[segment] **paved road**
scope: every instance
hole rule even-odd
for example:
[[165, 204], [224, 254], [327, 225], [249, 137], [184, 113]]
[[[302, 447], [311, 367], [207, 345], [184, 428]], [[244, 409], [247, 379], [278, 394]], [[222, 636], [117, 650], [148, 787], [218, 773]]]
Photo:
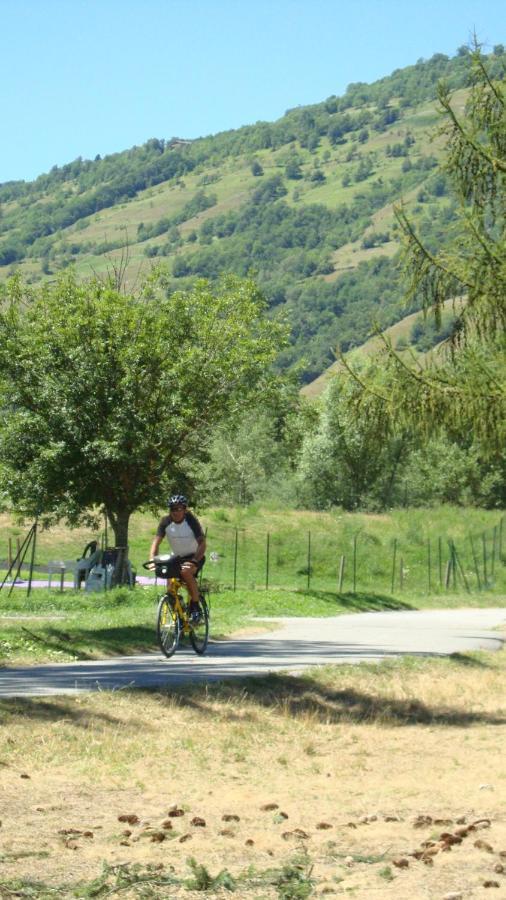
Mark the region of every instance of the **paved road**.
[[168, 688], [186, 682], [201, 682], [264, 674], [275, 671], [296, 672], [314, 665], [369, 662], [406, 655], [444, 655], [476, 649], [500, 650], [506, 639], [490, 630], [506, 623], [506, 608], [500, 609], [478, 609], [365, 613], [321, 619], [298, 618], [274, 620], [280, 625], [275, 630], [259, 635], [211, 643], [205, 657], [197, 657], [191, 649], [181, 649], [169, 661], [157, 653], [89, 662], [0, 669], [0, 697], [37, 696], [135, 688]]

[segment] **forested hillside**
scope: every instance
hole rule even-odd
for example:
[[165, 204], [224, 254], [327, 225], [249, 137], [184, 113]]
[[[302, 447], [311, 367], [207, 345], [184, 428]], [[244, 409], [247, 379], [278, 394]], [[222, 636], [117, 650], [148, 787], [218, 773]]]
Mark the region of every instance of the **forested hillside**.
[[[469, 53], [463, 46], [451, 60], [440, 53], [371, 84], [352, 83], [342, 97], [331, 96], [319, 104], [291, 109], [275, 123], [261, 123], [193, 141], [152, 139], [140, 147], [94, 160], [78, 159], [32, 181], [0, 184], [0, 278], [19, 270], [28, 280], [53, 279], [59, 270], [73, 264], [81, 277], [104, 271], [124, 256], [130, 283], [156, 263], [166, 263], [173, 288], [186, 286], [199, 277], [214, 279], [227, 271], [242, 275], [252, 272], [266, 295], [272, 315], [282, 311], [291, 325], [291, 343], [281, 357], [281, 365], [289, 368], [303, 359], [303, 381], [310, 382], [332, 362], [335, 347], [346, 350], [365, 341], [376, 323], [387, 326], [414, 309], [406, 310], [394, 263], [398, 247], [393, 204], [403, 199], [429, 246], [441, 246], [454, 217], [454, 201], [449, 198], [445, 178], [437, 168], [441, 147], [433, 132], [438, 121], [435, 98], [437, 81], [444, 78], [454, 91], [456, 107], [464, 106], [469, 73]], [[488, 56], [491, 76], [504, 76], [506, 57], [501, 44]]]

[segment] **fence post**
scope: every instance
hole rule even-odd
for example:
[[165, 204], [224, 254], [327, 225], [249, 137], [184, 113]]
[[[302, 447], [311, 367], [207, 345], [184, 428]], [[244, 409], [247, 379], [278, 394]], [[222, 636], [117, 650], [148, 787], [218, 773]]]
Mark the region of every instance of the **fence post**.
[[34, 523], [33, 528], [32, 542], [30, 563], [29, 574], [28, 586], [27, 591], [27, 597], [31, 594], [32, 584], [34, 565], [35, 563], [36, 541], [38, 522], [37, 518]]
[[404, 558], [400, 557], [399, 572], [399, 587], [401, 591], [403, 588], [403, 576], [404, 566], [403, 559]]
[[339, 571], [338, 593], [342, 592], [344, 576], [345, 562], [345, 555], [341, 555]]
[[478, 590], [481, 590], [482, 586], [479, 569], [478, 561], [476, 551], [473, 540], [472, 535], [470, 535], [470, 541], [475, 572], [477, 580]]
[[457, 552], [456, 546], [454, 541], [452, 539], [452, 545], [454, 561], [454, 566], [457, 565], [461, 575], [466, 591], [470, 594], [470, 589], [465, 572], [461, 563], [460, 558]]
[[12, 538], [8, 538], [8, 557], [9, 567], [12, 567], [13, 560], [12, 555]]
[[430, 537], [427, 542], [427, 546], [428, 558], [427, 560], [428, 564], [428, 589], [429, 595], [431, 592], [431, 548]]
[[500, 518], [499, 527], [499, 557], [502, 562], [503, 554], [503, 528], [504, 516]]
[[0, 592], [10, 577], [15, 566], [17, 566], [16, 572], [13, 578], [10, 588], [8, 596], [10, 596], [19, 577], [24, 561], [27, 552], [29, 547], [33, 532], [33, 524], [23, 540], [22, 545], [19, 544], [19, 538], [17, 538], [17, 544], [18, 550], [12, 564], [4, 577], [0, 588]]
[[392, 575], [391, 580], [391, 593], [394, 594], [395, 580], [396, 562], [397, 542], [397, 538], [394, 538], [393, 549]]
[[358, 533], [356, 532], [354, 536], [353, 545], [353, 593], [356, 593], [356, 577], [357, 555], [357, 545]]
[[308, 531], [308, 542], [307, 565], [307, 589], [309, 590], [310, 586], [311, 570], [311, 533], [312, 532]]
[[443, 579], [442, 546], [442, 539], [439, 535], [438, 542], [438, 562], [439, 580], [439, 584], [441, 590], [443, 586]]
[[269, 584], [269, 573], [270, 551], [270, 534], [271, 533], [267, 532], [266, 541], [266, 582], [265, 586], [267, 591]]
[[236, 526], [235, 531], [234, 554], [234, 559], [233, 582], [233, 590], [236, 591], [237, 573], [237, 566], [238, 544], [238, 529]]
[[64, 582], [65, 566], [61, 564], [60, 569], [60, 592], [63, 592], [64, 586]]
[[493, 531], [493, 540], [491, 560], [491, 578], [493, 579], [495, 575], [495, 565], [496, 553], [497, 531], [497, 526], [494, 526]]
[[482, 531], [482, 540], [483, 562], [484, 588], [488, 587], [487, 557], [486, 533]]
[[445, 589], [448, 590], [450, 581], [450, 578], [452, 566], [452, 560], [451, 556], [450, 556], [447, 563], [445, 577]]

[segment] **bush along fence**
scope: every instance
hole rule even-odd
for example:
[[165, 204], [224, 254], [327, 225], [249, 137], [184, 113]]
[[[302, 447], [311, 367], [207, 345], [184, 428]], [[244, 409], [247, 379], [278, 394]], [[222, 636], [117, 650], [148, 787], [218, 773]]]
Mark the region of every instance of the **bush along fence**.
[[277, 588], [354, 593], [361, 591], [384, 593], [411, 591], [433, 594], [451, 591], [466, 592], [506, 589], [506, 530], [503, 516], [495, 527], [457, 539], [439, 536], [414, 540], [404, 536], [383, 539], [375, 533], [359, 530], [334, 537], [321, 531], [309, 530], [303, 536], [300, 531], [270, 532], [213, 525], [207, 534], [208, 550], [205, 577], [213, 587], [236, 590], [245, 589]]

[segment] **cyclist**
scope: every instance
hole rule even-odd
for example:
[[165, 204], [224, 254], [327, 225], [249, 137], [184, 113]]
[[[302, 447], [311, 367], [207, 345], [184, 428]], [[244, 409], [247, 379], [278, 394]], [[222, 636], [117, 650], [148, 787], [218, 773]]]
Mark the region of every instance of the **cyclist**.
[[196, 576], [204, 565], [206, 544], [205, 536], [200, 523], [192, 512], [188, 510], [188, 503], [186, 497], [181, 494], [175, 494], [170, 497], [168, 502], [169, 514], [162, 517], [159, 523], [156, 534], [151, 546], [150, 555], [151, 560], [157, 555], [161, 543], [166, 536], [173, 553], [167, 562], [172, 563], [171, 574], [182, 579], [187, 588], [190, 595], [190, 614], [192, 622], [198, 622], [200, 618], [199, 605], [199, 592]]

